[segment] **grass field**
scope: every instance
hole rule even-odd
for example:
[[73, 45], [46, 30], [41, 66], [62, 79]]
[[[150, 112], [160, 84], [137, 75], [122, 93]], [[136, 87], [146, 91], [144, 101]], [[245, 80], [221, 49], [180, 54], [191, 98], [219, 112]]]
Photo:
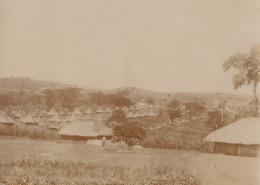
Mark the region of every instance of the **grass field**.
[[[62, 141], [48, 141], [36, 140], [25, 138], [20, 138], [1, 136], [0, 139], [0, 164], [26, 159], [41, 160], [46, 162], [50, 161], [63, 161], [84, 163], [84, 164], [92, 166], [94, 170], [99, 166], [103, 169], [113, 169], [107, 171], [117, 171], [114, 169], [121, 169], [126, 170], [124, 173], [128, 174], [128, 171], [143, 171], [144, 168], [151, 169], [153, 175], [155, 169], [159, 169], [163, 166], [167, 165], [172, 169], [185, 168], [192, 174], [198, 177], [203, 185], [232, 185], [230, 184], [243, 185], [248, 184], [253, 185], [260, 184], [260, 171], [259, 167], [260, 163], [259, 158], [249, 157], [230, 156], [224, 155], [203, 153], [192, 151], [184, 151], [172, 149], [171, 150], [163, 149], [148, 149], [129, 151], [130, 150], [114, 152], [105, 151], [103, 147], [94, 146], [88, 145], [84, 142]], [[15, 169], [19, 171], [19, 166], [14, 165]], [[7, 165], [6, 170], [10, 169]], [[51, 173], [55, 173], [54, 171], [50, 171]], [[70, 169], [66, 168], [65, 171]]]

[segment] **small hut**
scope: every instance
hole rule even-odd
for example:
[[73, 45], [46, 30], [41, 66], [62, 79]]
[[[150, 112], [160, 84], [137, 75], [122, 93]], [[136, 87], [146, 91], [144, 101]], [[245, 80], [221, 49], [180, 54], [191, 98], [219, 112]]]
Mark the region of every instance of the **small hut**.
[[28, 115], [25, 117], [21, 118], [20, 122], [23, 124], [28, 126], [33, 125], [38, 125], [38, 122], [37, 121], [33, 119], [32, 115], [28, 114], [30, 115]]
[[96, 121], [92, 120], [84, 120], [86, 121], [80, 120], [76, 120], [67, 126], [61, 129], [60, 128], [59, 135], [60, 133], [62, 139], [69, 140], [78, 140], [76, 141], [83, 140], [92, 140], [101, 139], [104, 137], [108, 138], [106, 139], [111, 139], [113, 135], [112, 129], [106, 126], [101, 122]]
[[6, 126], [13, 126], [15, 123], [15, 121], [4, 112], [0, 111], [0, 124], [2, 124]]
[[62, 123], [62, 121], [60, 117], [56, 114], [56, 115], [50, 118], [49, 121], [51, 123]]
[[48, 116], [46, 117], [51, 117], [55, 115], [56, 113], [56, 111], [52, 108], [46, 115]]
[[260, 118], [245, 118], [233, 123], [228, 125], [209, 134], [204, 140], [207, 141], [214, 142], [215, 144], [214, 152], [217, 153], [222, 153], [230, 155], [253, 156], [251, 157], [258, 156], [259, 156], [260, 134]]

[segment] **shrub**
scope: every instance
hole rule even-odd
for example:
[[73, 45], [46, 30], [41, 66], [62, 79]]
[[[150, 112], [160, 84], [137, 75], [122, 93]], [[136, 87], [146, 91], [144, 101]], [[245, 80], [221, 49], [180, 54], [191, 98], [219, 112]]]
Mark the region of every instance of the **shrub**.
[[132, 146], [144, 140], [145, 136], [145, 131], [141, 126], [136, 123], [129, 123], [125, 124], [122, 124], [116, 125], [113, 129], [114, 134], [113, 141], [123, 141], [130, 146]]

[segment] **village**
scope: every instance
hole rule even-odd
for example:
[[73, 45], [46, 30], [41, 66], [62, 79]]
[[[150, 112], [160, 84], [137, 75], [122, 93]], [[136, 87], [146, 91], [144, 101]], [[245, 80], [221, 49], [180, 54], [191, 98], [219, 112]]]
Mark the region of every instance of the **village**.
[[260, 61], [260, 8], [259, 0], [215, 0], [211, 1], [199, 0], [176, 0], [172, 1], [148, 0], [135, 1], [131, 0], [97, 0], [50, 0], [0, 0], [0, 165], [0, 185], [234, 185], [260, 185], [260, 103], [259, 99]]

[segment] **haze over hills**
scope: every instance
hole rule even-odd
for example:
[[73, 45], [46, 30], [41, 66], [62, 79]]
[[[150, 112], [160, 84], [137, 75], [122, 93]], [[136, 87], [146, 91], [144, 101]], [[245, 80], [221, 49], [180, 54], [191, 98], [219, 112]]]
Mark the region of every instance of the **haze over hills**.
[[242, 102], [246, 103], [254, 99], [253, 98], [252, 95], [243, 95], [227, 93], [211, 92], [157, 92], [138, 88], [132, 87], [126, 87], [114, 89], [105, 89], [89, 88], [85, 86], [82, 86], [57, 82], [49, 81], [37, 80], [27, 77], [7, 77], [3, 78], [0, 78], [0, 87], [1, 91], [12, 90], [20, 90], [23, 83], [23, 90], [39, 90], [47, 88], [54, 89], [69, 87], [76, 87], [81, 88], [84, 93], [88, 94], [94, 92], [112, 93], [120, 91], [125, 90], [129, 92], [129, 97], [135, 101], [142, 101], [150, 97], [157, 101], [162, 103], [166, 103], [172, 99], [179, 99], [184, 102], [193, 101], [199, 101], [210, 102], [214, 104], [219, 103], [222, 93], [222, 98], [227, 99], [232, 102], [233, 100], [237, 104], [238, 102], [242, 103]]

